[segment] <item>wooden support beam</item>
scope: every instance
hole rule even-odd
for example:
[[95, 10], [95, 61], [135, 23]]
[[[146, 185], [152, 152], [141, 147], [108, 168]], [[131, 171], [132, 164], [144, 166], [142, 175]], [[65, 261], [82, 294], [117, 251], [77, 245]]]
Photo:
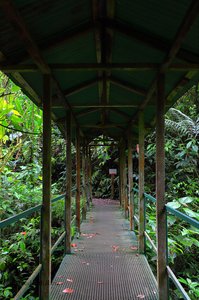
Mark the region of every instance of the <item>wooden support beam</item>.
[[72, 105], [73, 110], [74, 109], [84, 108], [88, 109], [86, 108], [102, 108], [106, 109], [119, 108], [137, 108], [138, 106], [134, 104], [111, 104], [109, 105], [105, 104], [107, 105], [97, 104], [87, 104], [83, 105]]
[[99, 128], [103, 129], [110, 128], [117, 128], [123, 130], [125, 125], [127, 124], [125, 122], [124, 124], [118, 123], [120, 124], [114, 123], [108, 123], [110, 124], [106, 123], [108, 124], [91, 124], [81, 125], [81, 128]]
[[129, 83], [128, 83], [122, 80], [112, 76], [110, 78], [110, 82], [128, 91], [142, 96], [146, 96], [147, 91], [142, 88], [139, 87], [134, 85], [135, 84]]
[[44, 75], [43, 78], [43, 195], [41, 215], [41, 262], [42, 266], [41, 275], [40, 298], [42, 300], [46, 300], [50, 299], [51, 273], [51, 80], [49, 75]]
[[120, 200], [121, 206], [124, 210], [125, 214], [126, 217], [126, 208], [127, 210], [126, 203], [126, 190], [125, 192], [126, 186], [126, 179], [125, 181], [126, 173], [126, 169], [125, 171], [126, 166], [125, 149], [125, 141], [123, 140], [121, 140], [120, 149], [119, 155], [120, 155], [119, 159], [119, 163], [120, 183]]
[[68, 89], [64, 90], [63, 93], [66, 96], [70, 96], [75, 94], [81, 92], [81, 91], [93, 86], [94, 85], [99, 81], [102, 79], [100, 78], [95, 78], [90, 80], [89, 80], [82, 83], [78, 85]]
[[[94, 29], [95, 41], [96, 51], [96, 55], [97, 63], [100, 64], [103, 62], [104, 62], [103, 48], [102, 43], [103, 45], [103, 28], [101, 23], [100, 20], [103, 16], [104, 10], [104, 1], [92, 0], [93, 15], [93, 19], [94, 23], [98, 25]], [[99, 102], [102, 104], [104, 95], [104, 85], [103, 81], [104, 81], [104, 77], [103, 70], [98, 70], [98, 78], [101, 78], [102, 80], [99, 80], [98, 85]], [[104, 122], [104, 113], [102, 109], [102, 117], [101, 121]]]
[[[144, 63], [139, 63], [56, 63], [48, 64], [50, 70], [58, 71], [75, 72], [93, 72], [97, 71], [97, 72], [101, 71], [108, 72], [112, 71], [133, 72], [158, 71], [162, 64], [154, 63]], [[24, 64], [18, 65], [14, 64], [10, 64], [7, 62], [3, 62], [5, 63], [0, 63], [0, 69], [5, 73], [10, 73], [17, 72], [24, 73], [39, 72], [40, 68], [35, 64]], [[167, 71], [172, 72], [181, 72], [183, 73], [187, 71], [199, 71], [199, 63], [185, 63], [187, 64], [179, 63], [173, 63], [168, 67]], [[102, 81], [102, 77], [99, 77], [98, 81], [100, 82]], [[112, 81], [116, 83], [115, 77]], [[142, 89], [139, 93], [138, 89], [138, 93], [142, 94]], [[112, 76], [107, 79], [111, 80]], [[135, 92], [136, 92], [136, 87], [134, 88]], [[133, 90], [133, 84], [132, 87]]]
[[65, 106], [65, 108], [70, 110], [77, 127], [79, 127], [76, 117], [71, 108], [60, 87], [58, 82], [55, 77], [52, 73], [51, 69], [42, 56], [42, 55], [37, 45], [31, 35], [25, 23], [18, 10], [14, 4], [11, 0], [2, 0], [0, 4], [3, 10], [5, 15], [12, 26], [18, 35], [20, 39], [24, 45], [31, 58], [32, 58], [36, 65], [38, 69], [39, 70], [44, 74], [50, 74], [51, 78], [52, 81], [57, 91], [57, 96], [61, 98], [64, 106]]
[[167, 54], [167, 56], [165, 60], [160, 69], [160, 72], [165, 72], [171, 64], [173, 60], [177, 55], [177, 54], [189, 31], [199, 15], [199, 1], [192, 0], [191, 4], [178, 30], [174, 39], [174, 41]]
[[[100, 72], [116, 71], [139, 72], [151, 71], [158, 70], [160, 64], [154, 63], [144, 63], [140, 62], [142, 63], [60, 63], [48, 64], [50, 70], [73, 72], [91, 72], [95, 71]], [[17, 71], [22, 72], [37, 72], [42, 69], [40, 68], [38, 62], [34, 62], [37, 64], [26, 64], [20, 65], [0, 64], [0, 69], [5, 73], [9, 73]], [[180, 70], [180, 65], [178, 66], [179, 65], [175, 66], [174, 67], [176, 71]], [[198, 65], [194, 64], [191, 66], [195, 69], [198, 69]], [[99, 77], [99, 81], [100, 83], [103, 78], [102, 74], [101, 73]], [[188, 65], [183, 65], [183, 70], [184, 72], [184, 68]]]
[[87, 203], [87, 207], [89, 210], [91, 199], [90, 191], [89, 182], [89, 150], [87, 141], [86, 140], [85, 149], [85, 179], [86, 193]]
[[88, 163], [88, 167], [89, 183], [89, 189], [90, 199], [90, 203], [92, 203], [92, 170], [91, 155], [91, 150], [89, 146], [88, 147], [88, 159], [89, 157]]
[[85, 143], [83, 143], [82, 148], [82, 177], [83, 189], [83, 193], [84, 203], [82, 211], [82, 219], [84, 220], [86, 219], [87, 205], [87, 197], [86, 180], [86, 165], [85, 148]]
[[81, 221], [80, 206], [80, 198], [81, 180], [81, 174], [80, 172], [81, 168], [80, 151], [80, 134], [78, 129], [76, 132], [76, 228], [78, 233], [80, 234], [80, 225]]
[[144, 227], [145, 222], [144, 217], [144, 115], [142, 111], [139, 114], [139, 253], [143, 253], [145, 252]]
[[[168, 53], [172, 45], [171, 46], [171, 41], [155, 35], [154, 34], [147, 33], [142, 30], [121, 22], [117, 20], [114, 20], [108, 19], [104, 22], [106, 22], [106, 27], [111, 28], [117, 32], [119, 32], [131, 39], [139, 41], [140, 43], [148, 46], [154, 49], [156, 49], [162, 52]], [[181, 48], [177, 54], [176, 53], [176, 57], [183, 61], [191, 63], [194, 62], [199, 62], [199, 55], [190, 51]], [[197, 14], [198, 8], [196, 7], [195, 13]], [[196, 2], [198, 1], [193, 1]]]
[[[55, 37], [50, 39], [51, 40], [43, 41], [43, 39], [39, 45], [38, 44], [40, 51], [41, 49], [42, 53], [46, 54], [53, 50], [53, 49], [58, 48], [62, 46], [66, 45], [70, 42], [72, 42], [78, 39], [78, 38], [85, 37], [91, 32], [92, 32], [94, 26], [93, 22], [86, 22], [83, 24], [79, 25], [74, 28], [70, 29], [70, 31], [63, 32], [57, 33]], [[17, 63], [23, 63], [23, 62], [28, 60], [29, 58], [27, 55], [23, 55], [23, 57], [19, 58]]]
[[134, 122], [137, 118], [139, 115], [139, 111], [144, 109], [150, 100], [153, 96], [156, 89], [157, 79], [160, 73], [168, 71], [171, 66], [172, 62], [175, 58], [180, 49], [183, 42], [190, 29], [198, 16], [199, 12], [199, 1], [197, 1], [193, 0], [177, 32], [173, 42], [169, 49], [167, 53], [167, 55], [163, 63], [161, 64], [157, 73], [157, 77], [155, 79], [152, 83], [148, 91], [145, 99], [142, 103], [137, 111], [132, 117], [130, 123]]
[[164, 300], [168, 300], [168, 279], [166, 266], [167, 264], [167, 235], [166, 214], [166, 210], [165, 203], [166, 205], [165, 192], [165, 162], [164, 139], [164, 106], [165, 100], [164, 95], [165, 77], [162, 73], [158, 78], [157, 85], [157, 100], [156, 123], [156, 208], [157, 230], [157, 277], [158, 287], [159, 299]]
[[72, 181], [72, 169], [71, 150], [71, 113], [69, 112], [67, 113], [66, 124], [66, 187], [65, 206], [65, 229], [66, 233], [65, 238], [65, 254], [70, 254], [71, 252], [71, 201], [72, 195], [71, 197]]
[[134, 230], [134, 208], [133, 191], [133, 161], [132, 144], [132, 135], [130, 131], [128, 133], [128, 193], [129, 211], [129, 215], [130, 229], [131, 231]]
[[77, 118], [79, 118], [89, 114], [94, 113], [100, 110], [102, 108], [92, 108], [88, 109], [84, 109], [77, 113], [76, 114]]

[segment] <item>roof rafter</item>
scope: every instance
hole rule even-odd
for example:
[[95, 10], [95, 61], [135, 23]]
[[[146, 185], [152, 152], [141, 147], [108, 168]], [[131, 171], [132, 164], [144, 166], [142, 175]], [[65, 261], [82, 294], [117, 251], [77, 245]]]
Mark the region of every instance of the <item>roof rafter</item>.
[[[150, 100], [155, 92], [157, 79], [160, 73], [163, 73], [167, 71], [172, 62], [176, 56], [183, 42], [191, 27], [194, 23], [199, 14], [199, 1], [197, 1], [193, 0], [181, 24], [177, 32], [172, 45], [171, 46], [164, 61], [161, 65], [158, 72], [156, 77], [148, 91], [145, 99], [139, 107], [138, 111], [134, 114], [130, 121], [130, 123], [134, 122], [137, 118], [140, 110], [143, 110]], [[194, 76], [195, 74], [193, 71], [191, 76]]]
[[19, 12], [14, 5], [11, 0], [2, 0], [0, 4], [3, 9], [6, 16], [9, 21], [18, 35], [20, 39], [21, 39], [25, 46], [27, 51], [38, 67], [42, 74], [50, 74], [55, 87], [56, 87], [57, 93], [60, 98], [63, 99], [63, 103], [66, 109], [68, 109], [71, 111], [72, 115], [77, 127], [79, 127], [76, 117], [73, 112], [70, 105], [65, 98], [59, 84], [53, 75], [50, 68], [43, 58], [38, 47], [37, 46], [28, 30], [24, 21], [21, 16]]
[[146, 96], [147, 91], [142, 88], [139, 87], [134, 85], [135, 84], [129, 83], [127, 82], [117, 78], [113, 76], [110, 77], [110, 82], [124, 89], [130, 91], [128, 92], [132, 92], [138, 94], [142, 96]]
[[[147, 45], [152, 48], [156, 49], [162, 52], [168, 52], [171, 47], [172, 46], [168, 46], [172, 43], [170, 41], [158, 36], [156, 36], [153, 34], [146, 34], [148, 33], [142, 31], [135, 28], [131, 25], [125, 24], [118, 21], [114, 20], [107, 19], [105, 22], [107, 27], [111, 28], [116, 31], [121, 33], [129, 38], [136, 40], [143, 44]], [[190, 51], [181, 48], [177, 54], [176, 57], [184, 61], [189, 62], [194, 62], [198, 61], [199, 63], [199, 55]]]

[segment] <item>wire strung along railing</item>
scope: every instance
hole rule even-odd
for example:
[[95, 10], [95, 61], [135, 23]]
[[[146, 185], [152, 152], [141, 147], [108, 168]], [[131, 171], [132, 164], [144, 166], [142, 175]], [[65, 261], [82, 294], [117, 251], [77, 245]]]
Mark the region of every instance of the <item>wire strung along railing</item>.
[[[41, 213], [42, 204], [39, 204], [16, 215], [10, 217], [2, 221], [0, 221], [0, 229], [2, 229], [18, 221], [31, 215], [36, 212], [40, 212]], [[19, 300], [27, 291], [30, 287], [33, 282], [40, 273], [42, 268], [42, 264], [40, 263], [34, 270], [18, 292], [14, 297], [13, 299], [15, 300]], [[64, 239], [66, 234], [65, 230], [54, 244], [51, 249], [51, 255], [52, 255], [60, 244]], [[51, 200], [51, 204], [64, 199], [65, 198], [65, 194], [63, 194]], [[71, 221], [71, 225], [75, 224], [76, 215], [74, 215]], [[73, 192], [77, 189], [73, 187], [72, 192]], [[83, 214], [82, 210], [80, 214]]]
[[[156, 199], [152, 196], [150, 194], [144, 193], [144, 203], [145, 201], [144, 210], [144, 226], [145, 246], [145, 250], [147, 245], [146, 241], [148, 241], [150, 244], [154, 252], [157, 253], [157, 248], [154, 242], [149, 235], [146, 230], [146, 216], [147, 202], [151, 202], [156, 203]], [[192, 226], [198, 229], [199, 229], [199, 222], [176, 209], [173, 208], [169, 206], [169, 203], [165, 205], [165, 206], [167, 214], [171, 214], [180, 219], [186, 222]], [[172, 270], [167, 263], [167, 273], [169, 277], [173, 283], [180, 292], [185, 300], [191, 300], [191, 299]], [[167, 247], [166, 251], [167, 255], [167, 261], [168, 263], [169, 254], [168, 256], [169, 251], [168, 242], [167, 242]], [[134, 215], [134, 219], [137, 224], [139, 224], [139, 221], [138, 216]], [[167, 238], [166, 236], [167, 241], [168, 241], [168, 223], [166, 219], [167, 234]], [[139, 193], [139, 189], [133, 188], [134, 193]]]

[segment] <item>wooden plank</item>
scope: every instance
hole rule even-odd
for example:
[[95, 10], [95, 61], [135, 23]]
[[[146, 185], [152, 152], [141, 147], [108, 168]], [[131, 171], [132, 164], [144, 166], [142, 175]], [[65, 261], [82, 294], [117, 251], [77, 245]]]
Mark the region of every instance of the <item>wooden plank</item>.
[[51, 272], [51, 80], [49, 75], [43, 75], [43, 194], [41, 214], [41, 262], [42, 266], [41, 275], [40, 298], [42, 300], [50, 299]]
[[166, 210], [165, 203], [166, 205], [165, 192], [165, 168], [164, 133], [164, 126], [165, 128], [164, 119], [164, 106], [165, 100], [164, 95], [165, 81], [165, 77], [162, 73], [158, 78], [157, 85], [157, 100], [156, 123], [156, 208], [157, 230], [157, 278], [159, 295], [159, 299], [166, 300], [168, 299], [168, 279], [166, 267], [167, 263], [167, 239]]
[[71, 116], [70, 112], [67, 113], [66, 122], [66, 187], [65, 206], [65, 229], [66, 233], [65, 240], [65, 253], [70, 255], [71, 251], [71, 202], [72, 176], [72, 169], [71, 150]]
[[133, 161], [132, 144], [132, 135], [130, 131], [128, 133], [128, 193], [129, 211], [129, 215], [130, 229], [131, 231], [134, 230], [134, 217], [133, 219], [134, 213], [134, 208], [133, 191]]
[[144, 114], [142, 110], [139, 114], [139, 253], [143, 253], [145, 252], [144, 233], [144, 221], [145, 223], [144, 216]]
[[80, 151], [80, 134], [78, 129], [76, 132], [76, 228], [78, 233], [80, 234], [80, 225], [81, 221], [80, 208], [80, 200], [81, 176], [80, 172], [81, 168]]

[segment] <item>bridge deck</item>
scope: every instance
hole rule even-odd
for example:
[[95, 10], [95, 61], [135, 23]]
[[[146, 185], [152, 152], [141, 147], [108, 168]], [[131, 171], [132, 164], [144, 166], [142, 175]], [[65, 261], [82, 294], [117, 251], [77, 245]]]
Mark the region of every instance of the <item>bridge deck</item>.
[[82, 224], [82, 232], [80, 238], [73, 242], [73, 254], [65, 256], [55, 277], [52, 284], [51, 297], [52, 300], [66, 299], [77, 300], [117, 300], [144, 299], [157, 300], [157, 288], [156, 283], [145, 256], [137, 254], [137, 242], [134, 234], [128, 230], [128, 225], [123, 218], [117, 201], [103, 200], [94, 200], [94, 207], [87, 217], [87, 221]]

